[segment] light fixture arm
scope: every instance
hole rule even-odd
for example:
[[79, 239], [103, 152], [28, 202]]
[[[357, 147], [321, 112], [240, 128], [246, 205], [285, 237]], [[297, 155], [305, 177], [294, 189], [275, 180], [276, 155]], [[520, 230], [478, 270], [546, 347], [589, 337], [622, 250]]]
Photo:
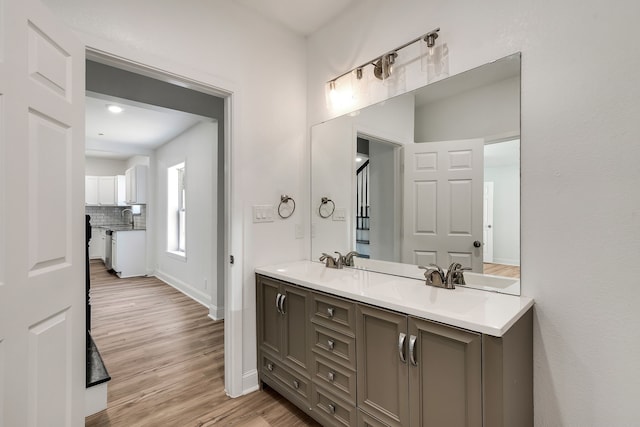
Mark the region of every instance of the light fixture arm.
[[397, 52], [402, 49], [419, 41], [426, 41], [428, 47], [432, 47], [436, 40], [440, 29], [439, 27], [406, 43], [389, 51], [384, 54], [366, 62], [342, 74], [327, 82], [330, 84], [356, 70], [358, 73], [358, 78], [362, 78], [362, 69], [368, 65], [372, 65], [375, 67], [379, 67], [379, 63], [381, 63], [385, 57], [387, 58], [391, 57], [394, 58], [397, 56]]

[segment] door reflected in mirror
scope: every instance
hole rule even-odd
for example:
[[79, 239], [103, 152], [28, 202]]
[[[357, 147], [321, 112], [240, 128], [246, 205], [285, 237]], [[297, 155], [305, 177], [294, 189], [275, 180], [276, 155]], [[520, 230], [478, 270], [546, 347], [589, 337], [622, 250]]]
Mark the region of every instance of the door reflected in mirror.
[[[312, 127], [312, 224], [311, 257], [316, 260], [324, 253], [357, 251], [361, 255], [354, 261], [357, 268], [423, 279], [419, 265], [437, 264], [444, 268], [456, 262], [474, 271], [467, 286], [514, 294], [520, 292], [520, 55], [515, 54], [342, 117]], [[318, 214], [324, 196], [335, 205], [335, 212], [326, 218]], [[477, 272], [498, 278], [486, 277], [480, 280]], [[513, 278], [506, 281], [498, 277]]]

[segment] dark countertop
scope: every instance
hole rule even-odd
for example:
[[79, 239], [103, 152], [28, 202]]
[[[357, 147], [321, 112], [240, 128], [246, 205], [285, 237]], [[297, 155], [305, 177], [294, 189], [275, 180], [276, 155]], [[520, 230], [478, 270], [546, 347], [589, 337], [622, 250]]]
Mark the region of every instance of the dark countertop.
[[144, 227], [136, 227], [132, 228], [131, 225], [121, 224], [115, 224], [113, 225], [105, 225], [93, 226], [96, 228], [100, 228], [108, 230], [117, 231], [131, 231], [146, 230], [146, 228]]
[[107, 371], [101, 356], [89, 332], [87, 330], [86, 337], [86, 386], [87, 388], [109, 381], [111, 378]]

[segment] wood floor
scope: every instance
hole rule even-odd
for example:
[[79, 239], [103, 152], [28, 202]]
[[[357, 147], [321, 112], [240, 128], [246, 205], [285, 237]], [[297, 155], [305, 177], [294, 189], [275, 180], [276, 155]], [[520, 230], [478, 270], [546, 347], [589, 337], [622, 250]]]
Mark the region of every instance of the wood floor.
[[252, 427], [285, 426], [316, 426], [320, 425], [268, 388], [232, 400], [224, 394], [224, 368], [223, 321], [215, 322], [208, 318], [208, 310], [176, 290], [155, 278], [120, 279], [106, 271], [102, 263], [91, 261], [92, 334], [112, 378], [108, 386], [108, 409], [86, 418], [86, 427], [110, 426], [134, 427], [139, 426], [172, 426], [181, 427], [214, 425]]
[[514, 278], [520, 278], [520, 266], [515, 266], [499, 264], [488, 263], [484, 263], [484, 274], [487, 274], [500, 276]]

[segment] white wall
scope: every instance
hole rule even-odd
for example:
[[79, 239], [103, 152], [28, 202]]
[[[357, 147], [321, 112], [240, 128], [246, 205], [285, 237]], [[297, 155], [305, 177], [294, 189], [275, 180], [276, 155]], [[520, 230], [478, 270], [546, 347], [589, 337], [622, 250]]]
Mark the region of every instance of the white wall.
[[[308, 223], [307, 192], [307, 149], [308, 129], [306, 125], [306, 51], [304, 38], [281, 28], [233, 1], [213, 2], [190, 0], [171, 2], [114, 0], [109, 2], [90, 2], [82, 0], [43, 0], [47, 5], [75, 30], [85, 44], [96, 49], [220, 88], [232, 93], [230, 133], [232, 140], [231, 214], [232, 252], [237, 262], [229, 269], [230, 291], [224, 299], [232, 301], [226, 312], [233, 318], [234, 329], [228, 331], [225, 350], [238, 353], [226, 367], [227, 373], [241, 370], [242, 376], [229, 377], [228, 392], [234, 395], [257, 386], [255, 334], [255, 266], [305, 258], [308, 253], [308, 239], [295, 239], [295, 225]], [[291, 218], [270, 223], [252, 224], [252, 204], [278, 204], [281, 194], [287, 194], [296, 200], [298, 207]]]
[[[217, 300], [217, 286], [224, 286], [216, 281], [217, 232], [215, 225], [217, 210], [213, 208], [217, 199], [216, 175], [217, 153], [217, 123], [203, 121], [157, 149], [154, 161], [155, 169], [155, 211], [156, 237], [154, 250], [155, 254], [155, 275], [211, 309], [215, 313], [220, 313], [224, 303]], [[167, 168], [185, 162], [186, 174], [186, 257], [182, 258], [167, 252], [168, 188]]]
[[510, 78], [504, 80], [427, 104], [416, 109], [416, 127], [415, 132], [416, 142], [429, 142], [447, 140], [479, 138], [491, 139], [507, 134], [514, 136], [520, 135], [520, 78]]
[[85, 157], [85, 175], [96, 176], [107, 176], [124, 175], [127, 167], [125, 160], [110, 159], [95, 157]]
[[520, 168], [516, 166], [505, 166], [501, 167], [484, 168], [484, 182], [494, 182], [493, 225], [493, 262], [501, 264], [520, 265]]
[[561, 2], [488, 1], [408, 0], [400, 3], [370, 0], [355, 7], [309, 38], [308, 69], [309, 123], [317, 123], [331, 116], [324, 103], [324, 82], [439, 25], [441, 39], [449, 44], [451, 74], [462, 71], [522, 50], [522, 293], [536, 299], [534, 335], [535, 426], [629, 426], [638, 424], [637, 391], [640, 386], [640, 320], [637, 304], [640, 299], [640, 184], [640, 146], [637, 137], [640, 132], [640, 84], [640, 50], [636, 35], [640, 3], [565, 0]]

